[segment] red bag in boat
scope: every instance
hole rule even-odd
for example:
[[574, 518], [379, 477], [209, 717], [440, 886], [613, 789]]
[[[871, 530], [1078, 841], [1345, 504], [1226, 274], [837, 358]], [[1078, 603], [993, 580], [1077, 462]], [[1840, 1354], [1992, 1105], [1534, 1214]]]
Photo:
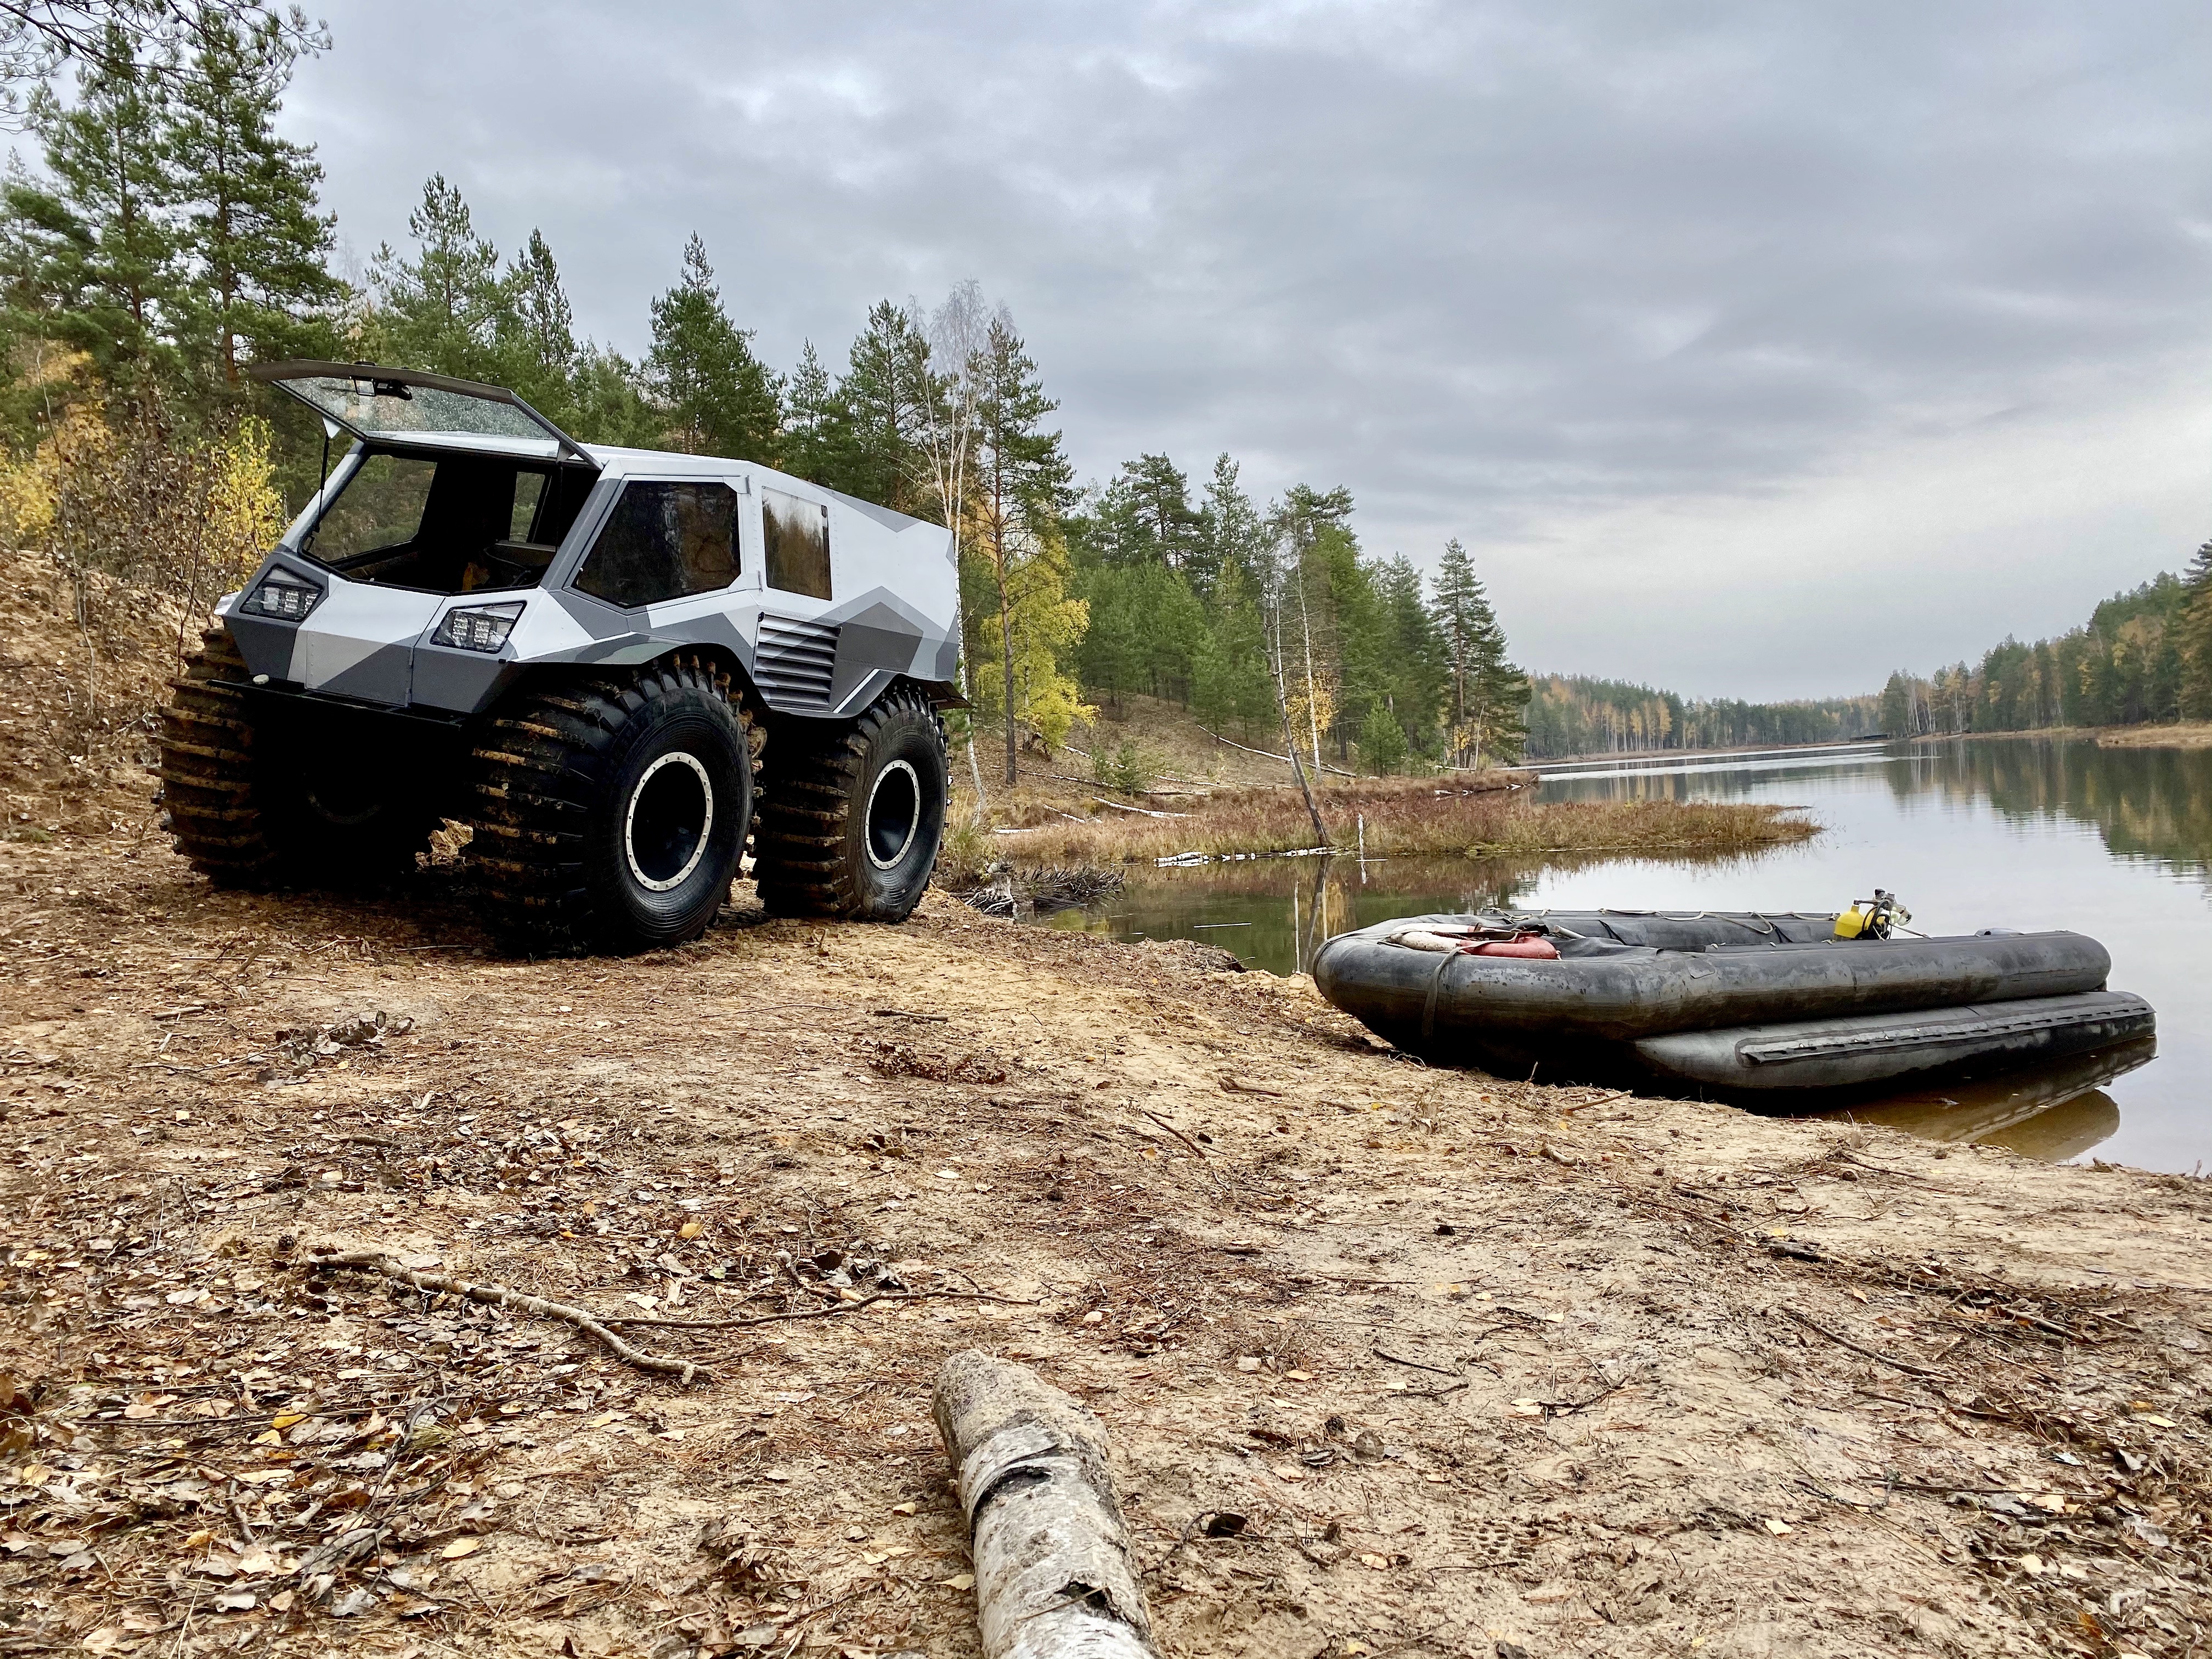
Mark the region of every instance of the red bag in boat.
[[1488, 957], [1542, 960], [1557, 960], [1559, 953], [1549, 940], [1537, 935], [1524, 934], [1508, 940], [1491, 940], [1463, 948], [1465, 953]]

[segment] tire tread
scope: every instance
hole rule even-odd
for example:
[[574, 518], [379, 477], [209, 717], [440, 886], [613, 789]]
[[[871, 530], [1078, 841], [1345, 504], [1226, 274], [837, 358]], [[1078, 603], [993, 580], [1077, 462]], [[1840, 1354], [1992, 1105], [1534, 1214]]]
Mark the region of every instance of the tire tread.
[[866, 902], [845, 854], [852, 814], [857, 810], [860, 780], [872, 740], [898, 710], [919, 714], [934, 726], [941, 747], [945, 740], [942, 723], [926, 698], [909, 688], [899, 687], [881, 698], [839, 735], [785, 762], [772, 749], [769, 786], [757, 811], [755, 842], [756, 876], [762, 902], [775, 915], [851, 919], [860, 913]]

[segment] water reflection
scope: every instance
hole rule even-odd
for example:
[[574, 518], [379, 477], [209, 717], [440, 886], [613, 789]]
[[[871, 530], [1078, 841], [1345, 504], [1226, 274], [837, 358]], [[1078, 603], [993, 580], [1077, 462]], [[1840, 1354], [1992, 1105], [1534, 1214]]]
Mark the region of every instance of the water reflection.
[[2039, 1069], [1915, 1091], [1820, 1114], [1834, 1119], [1884, 1125], [1943, 1142], [1998, 1144], [2041, 1161], [2057, 1162], [2080, 1156], [2109, 1138], [2119, 1127], [2119, 1109], [2103, 1086], [2148, 1063], [2156, 1054], [2155, 1039], [2144, 1039], [2089, 1054], [2073, 1056]]
[[2125, 1163], [2185, 1171], [2212, 1158], [2206, 1083], [2212, 1064], [2212, 906], [2204, 902], [2212, 857], [2212, 750], [2106, 749], [2085, 741], [2027, 738], [1978, 739], [1587, 769], [1544, 781], [1545, 799], [1744, 799], [1806, 806], [1828, 830], [1814, 842], [1750, 856], [1695, 862], [1593, 860], [1577, 867], [1463, 860], [1277, 860], [1133, 873], [1127, 890], [1099, 908], [1051, 919], [1125, 939], [1186, 936], [1224, 946], [1249, 965], [1285, 974], [1306, 969], [1318, 945], [1334, 933], [1404, 915], [1511, 904], [1578, 908], [1832, 909], [1882, 885], [1902, 894], [1927, 932], [1966, 933], [1984, 927], [2075, 928], [2103, 940], [2113, 956], [2112, 988], [2143, 994], [2160, 1012], [2159, 1057], [2135, 1056], [2123, 1071], [2084, 1083], [2065, 1070], [1889, 1103], [1899, 1126], [1949, 1139], [1998, 1140], [2038, 1157], [2079, 1157], [2090, 1146]]
[[1547, 799], [1742, 800], [1774, 799], [1777, 786], [1797, 780], [1831, 787], [1848, 775], [1885, 787], [1899, 803], [1952, 806], [1985, 802], [2006, 820], [2021, 823], [2057, 820], [2094, 827], [2113, 855], [2155, 860], [2170, 870], [2201, 877], [2212, 864], [2212, 750], [2108, 748], [2087, 740], [2021, 738], [1961, 739], [1821, 751], [1819, 760], [1782, 755], [1741, 761], [1724, 757], [1680, 765], [1624, 763], [1617, 769], [1546, 772], [1541, 787]]

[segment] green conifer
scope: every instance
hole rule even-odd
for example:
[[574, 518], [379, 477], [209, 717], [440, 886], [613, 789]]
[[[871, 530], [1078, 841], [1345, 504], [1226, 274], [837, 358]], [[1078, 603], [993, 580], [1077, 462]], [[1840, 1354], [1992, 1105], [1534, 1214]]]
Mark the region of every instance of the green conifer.
[[726, 315], [702, 240], [695, 233], [685, 246], [679, 283], [652, 302], [653, 344], [646, 360], [649, 382], [671, 426], [670, 442], [684, 452], [775, 463], [782, 425], [781, 384], [751, 350], [752, 332], [738, 329]]
[[190, 62], [173, 82], [168, 148], [174, 197], [185, 208], [180, 238], [192, 272], [186, 285], [194, 313], [194, 355], [210, 358], [223, 384], [236, 386], [241, 355], [270, 358], [327, 351], [333, 331], [319, 316], [347, 291], [326, 265], [334, 240], [335, 216], [319, 212], [318, 195], [324, 174], [312, 147], [279, 137], [273, 125], [301, 50], [297, 37], [273, 18], [240, 21], [216, 7], [194, 13], [186, 26]]
[[468, 205], [441, 173], [426, 181], [422, 204], [409, 215], [408, 229], [417, 250], [412, 261], [383, 244], [372, 261], [371, 284], [375, 303], [369, 319], [368, 349], [376, 362], [495, 383], [504, 369], [497, 337], [508, 298], [495, 246], [476, 233]]
[[174, 371], [185, 275], [173, 210], [179, 193], [162, 78], [137, 57], [128, 35], [111, 27], [100, 52], [82, 64], [76, 102], [65, 106], [49, 88], [39, 87], [29, 100], [30, 127], [42, 141], [52, 185], [11, 179], [5, 198], [41, 326], [52, 337], [88, 354], [101, 380], [126, 390]]

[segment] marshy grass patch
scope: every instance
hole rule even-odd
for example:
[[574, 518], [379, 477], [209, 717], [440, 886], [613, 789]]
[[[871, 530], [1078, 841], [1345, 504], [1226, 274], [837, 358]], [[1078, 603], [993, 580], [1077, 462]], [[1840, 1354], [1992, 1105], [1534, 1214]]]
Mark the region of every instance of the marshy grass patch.
[[[1378, 780], [1332, 787], [1319, 798], [1329, 847], [1385, 858], [1550, 859], [1594, 856], [1695, 858], [1744, 854], [1804, 842], [1821, 828], [1800, 808], [1759, 803], [1665, 802], [1539, 802], [1528, 789], [1462, 789], [1418, 780]], [[1023, 869], [1153, 861], [1176, 856], [1291, 852], [1318, 845], [1304, 800], [1294, 789], [1242, 787], [1176, 794], [1154, 793], [1141, 798], [1141, 809], [1025, 794], [998, 803], [987, 838], [996, 846], [973, 850]]]

